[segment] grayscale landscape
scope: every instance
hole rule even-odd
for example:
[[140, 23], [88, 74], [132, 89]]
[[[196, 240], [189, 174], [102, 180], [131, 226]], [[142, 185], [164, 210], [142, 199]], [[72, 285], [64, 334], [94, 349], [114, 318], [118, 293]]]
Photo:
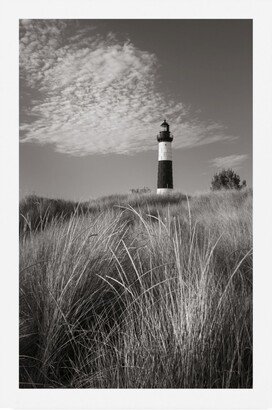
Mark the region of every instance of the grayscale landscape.
[[174, 388], [243, 389], [253, 387], [253, 322], [252, 151], [252, 20], [35, 20], [20, 20], [20, 123], [19, 284], [19, 388]]

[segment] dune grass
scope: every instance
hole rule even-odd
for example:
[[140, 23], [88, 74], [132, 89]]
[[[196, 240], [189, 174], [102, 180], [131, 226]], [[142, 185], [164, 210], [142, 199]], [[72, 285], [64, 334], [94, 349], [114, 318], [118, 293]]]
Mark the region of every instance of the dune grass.
[[36, 195], [29, 195], [20, 202], [19, 209], [19, 226], [21, 235], [30, 231], [43, 230], [51, 220], [67, 220], [76, 212], [77, 215], [91, 215], [96, 216], [101, 213], [121, 206], [126, 207], [140, 208], [142, 210], [154, 212], [157, 214], [157, 211], [167, 205], [178, 205], [186, 199], [186, 196], [180, 193], [175, 193], [170, 196], [159, 196], [156, 194], [135, 194], [111, 195], [92, 200], [85, 202], [78, 203], [73, 201], [68, 201], [60, 199], [52, 199], [40, 197]]
[[252, 388], [252, 191], [243, 191], [216, 192], [190, 198], [177, 194], [170, 197], [147, 195], [114, 196], [79, 205], [75, 204], [60, 207], [60, 211], [47, 211], [31, 222], [33, 207], [22, 204], [20, 247], [20, 387], [28, 388]]

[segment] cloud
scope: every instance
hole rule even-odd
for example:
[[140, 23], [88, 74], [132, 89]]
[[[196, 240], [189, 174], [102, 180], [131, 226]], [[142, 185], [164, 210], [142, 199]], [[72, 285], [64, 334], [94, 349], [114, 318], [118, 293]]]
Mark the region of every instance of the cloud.
[[[78, 156], [99, 153], [117, 153], [130, 154], [156, 148], [155, 137], [162, 119], [166, 117], [173, 126], [172, 130], [175, 140], [175, 148], [180, 148], [206, 144], [231, 138], [222, 125], [214, 123], [204, 123], [192, 117], [182, 102], [167, 99], [158, 89], [157, 80], [157, 71], [158, 61], [154, 54], [139, 49], [129, 41], [120, 43], [111, 32], [106, 36], [100, 36], [92, 26], [79, 27], [74, 23], [63, 20], [22, 20], [20, 26], [20, 82], [24, 85], [22, 99], [20, 130], [20, 142], [35, 142], [41, 144], [54, 144], [57, 151]], [[32, 99], [28, 98], [30, 89], [32, 94]]]
[[210, 165], [211, 167], [220, 168], [234, 168], [239, 169], [241, 166], [242, 162], [244, 162], [248, 157], [248, 155], [244, 154], [235, 154], [227, 156], [214, 158], [210, 161]]

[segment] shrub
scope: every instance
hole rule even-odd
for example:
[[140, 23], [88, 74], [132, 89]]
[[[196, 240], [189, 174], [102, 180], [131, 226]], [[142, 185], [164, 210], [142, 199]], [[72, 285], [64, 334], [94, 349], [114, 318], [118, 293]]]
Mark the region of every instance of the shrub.
[[224, 169], [214, 175], [212, 179], [211, 186], [211, 190], [232, 189], [236, 189], [240, 190], [242, 188], [246, 187], [246, 182], [244, 179], [241, 185], [240, 182], [240, 176], [234, 172], [230, 167], [228, 170]]
[[150, 188], [146, 187], [142, 187], [144, 188], [134, 188], [130, 189], [130, 193], [135, 194], [144, 194], [151, 193], [151, 192]]

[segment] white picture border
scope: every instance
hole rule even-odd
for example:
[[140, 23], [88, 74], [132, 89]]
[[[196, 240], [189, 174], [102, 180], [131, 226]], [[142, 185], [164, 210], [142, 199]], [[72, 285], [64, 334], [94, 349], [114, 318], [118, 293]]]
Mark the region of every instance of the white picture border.
[[[272, 197], [271, 193], [272, 139], [272, 1], [258, 0], [167, 0], [110, 0], [106, 1], [100, 0], [2, 0], [0, 4], [0, 97], [1, 101], [0, 158], [1, 191], [0, 210], [0, 268], [1, 272], [0, 297], [1, 332], [0, 341], [0, 407], [4, 408], [41, 409], [39, 408], [78, 409], [218, 409], [242, 408], [251, 409], [272, 407], [271, 393], [272, 387], [272, 372], [271, 335], [272, 321], [271, 317], [272, 267], [271, 259], [272, 249]], [[253, 19], [253, 72], [254, 76], [253, 99], [253, 147], [254, 238], [254, 368], [253, 389], [73, 389], [18, 389], [18, 268], [19, 250], [18, 246], [19, 158], [18, 130], [19, 120], [19, 103], [18, 24], [20, 18], [93, 18], [158, 18], [169, 19], [173, 18], [190, 19]]]

